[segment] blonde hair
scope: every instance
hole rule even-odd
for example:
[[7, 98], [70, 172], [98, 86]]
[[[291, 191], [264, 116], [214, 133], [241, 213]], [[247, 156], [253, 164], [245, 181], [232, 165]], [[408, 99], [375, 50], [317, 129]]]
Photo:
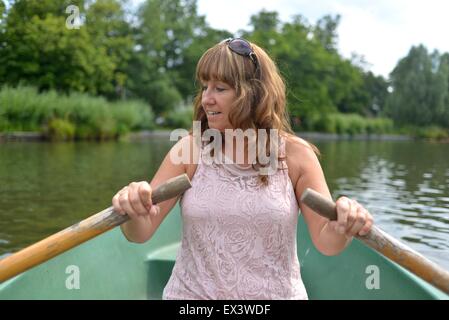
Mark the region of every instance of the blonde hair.
[[[229, 120], [233, 128], [248, 129], [265, 129], [269, 138], [269, 129], [277, 129], [280, 134], [293, 135], [286, 107], [286, 87], [275, 63], [264, 50], [254, 43], [250, 43], [258, 61], [258, 68], [249, 57], [240, 55], [230, 50], [226, 42], [221, 42], [206, 51], [199, 60], [196, 70], [196, 81], [201, 83], [211, 80], [222, 81], [235, 89], [237, 98], [229, 114]], [[202, 106], [202, 90], [201, 85], [194, 101], [194, 120], [201, 122], [201, 129], [202, 133], [209, 128], [206, 114]], [[261, 181], [266, 185], [268, 183], [267, 176], [260, 176]], [[266, 151], [270, 150], [269, 146], [270, 142], [268, 138]], [[319, 150], [314, 146], [314, 152]]]

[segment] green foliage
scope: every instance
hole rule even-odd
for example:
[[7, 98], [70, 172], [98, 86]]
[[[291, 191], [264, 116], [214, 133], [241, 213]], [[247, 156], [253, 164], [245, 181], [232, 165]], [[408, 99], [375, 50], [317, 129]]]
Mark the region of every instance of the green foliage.
[[[6, 19], [4, 30], [4, 43], [0, 50], [0, 81], [14, 86], [20, 83], [37, 86], [40, 91], [52, 89], [67, 92], [75, 91], [96, 94], [114, 94], [117, 86], [123, 85], [125, 80], [123, 76], [132, 46], [131, 37], [127, 34], [127, 27], [123, 19], [123, 13], [118, 1], [114, 0], [98, 0], [89, 7], [85, 15], [87, 22], [78, 29], [70, 29], [65, 26], [68, 15], [64, 12], [68, 5], [78, 5], [81, 15], [84, 5], [84, 1], [56, 1], [52, 0], [38, 1], [15, 0]], [[104, 16], [108, 16], [107, 20], [103, 20]]]
[[156, 114], [168, 112], [181, 104], [182, 100], [190, 101], [195, 93], [194, 75], [197, 62], [206, 49], [224, 38], [229, 37], [230, 33], [212, 29], [207, 26], [204, 17], [198, 15], [196, 1], [192, 0], [185, 1], [177, 0], [166, 1], [162, 0], [147, 0], [141, 6], [138, 11], [137, 27], [135, 31], [135, 36], [137, 47], [128, 69], [130, 79], [129, 86], [131, 95], [142, 98], [151, 103]]
[[[204, 16], [197, 14], [197, 0], [144, 0], [136, 11], [130, 12], [129, 0], [11, 0], [6, 11], [5, 0], [0, 0], [0, 83], [15, 87], [25, 85], [16, 90], [6, 86], [1, 93], [11, 106], [0, 110], [0, 130], [42, 130], [43, 125], [57, 132], [66, 130], [70, 123], [75, 125], [75, 138], [109, 138], [134, 130], [152, 127], [153, 113], [167, 118], [167, 124], [176, 127], [190, 127], [186, 120], [190, 117], [178, 106], [191, 104], [196, 91], [194, 79], [196, 64], [203, 53], [221, 40], [233, 36], [242, 36], [263, 47], [277, 63], [280, 71], [287, 84], [287, 105], [296, 129], [348, 133], [368, 133], [387, 132], [392, 129], [392, 123], [384, 118], [391, 117], [398, 125], [433, 126], [449, 128], [449, 54], [430, 53], [422, 46], [412, 48], [408, 56], [401, 60], [393, 71], [389, 80], [366, 71], [354, 58], [346, 59], [338, 53], [338, 27], [342, 17], [326, 15], [313, 24], [298, 13], [288, 22], [282, 22], [277, 12], [263, 10], [252, 16], [247, 30], [241, 30], [235, 35], [225, 30], [216, 30], [208, 25]], [[66, 28], [67, 15], [66, 8], [70, 5], [78, 6], [82, 23], [79, 29]], [[93, 98], [88, 95], [97, 95], [105, 98]], [[106, 99], [120, 101], [110, 104]], [[432, 135], [437, 130], [429, 129]]]
[[55, 95], [55, 92], [50, 92], [46, 95], [39, 96], [35, 88], [28, 87], [24, 87], [17, 90], [9, 87], [3, 87], [0, 93], [0, 117], [3, 121], [2, 131], [39, 131], [40, 127], [39, 124], [53, 117], [53, 112], [47, 103], [48, 101], [53, 99]]
[[55, 118], [56, 119], [51, 119], [48, 123], [47, 127], [47, 131], [45, 133], [46, 135], [49, 139], [58, 141], [63, 140], [71, 140], [74, 138], [75, 134], [75, 125], [67, 120]]
[[364, 82], [364, 86], [363, 91], [368, 95], [368, 101], [366, 110], [365, 110], [367, 114], [375, 116], [379, 116], [383, 113], [388, 95], [388, 82], [381, 76], [375, 76], [372, 72], [368, 72], [363, 74]]
[[348, 60], [342, 58], [335, 48], [337, 39], [336, 30], [340, 17], [324, 16], [315, 27], [310, 25], [304, 17], [297, 15], [288, 23], [281, 24], [276, 12], [261, 11], [258, 15], [251, 17], [251, 21], [254, 31], [250, 32], [244, 32], [243, 35], [265, 48], [269, 53], [279, 64], [280, 71], [288, 83], [288, 102], [290, 114], [294, 117], [303, 118], [305, 123], [311, 122], [307, 119], [317, 114], [340, 111], [345, 113], [354, 112], [362, 114], [368, 113], [366, 109], [370, 102], [370, 96], [366, 92], [362, 71]]
[[130, 81], [130, 85], [132, 89], [131, 97], [140, 98], [151, 103], [156, 114], [160, 114], [165, 111], [171, 110], [182, 101], [181, 95], [174, 85], [171, 79], [166, 74], [160, 73], [156, 70], [152, 72], [138, 72], [138, 69], [142, 69], [148, 71], [153, 67], [147, 64], [149, 63], [143, 56], [138, 58], [141, 62], [135, 61], [130, 63], [136, 62], [134, 66], [136, 71]]
[[6, 6], [3, 0], [0, 0], [0, 21], [1, 23], [4, 14], [6, 10]]
[[448, 139], [449, 137], [449, 130], [436, 126], [428, 126], [430, 127], [419, 128], [416, 132], [416, 136], [420, 138], [423, 138], [433, 140], [437, 140]]
[[144, 129], [152, 129], [154, 125], [154, 118], [151, 108], [146, 104], [140, 101], [132, 101], [112, 103], [108, 102], [103, 98], [89, 96], [85, 94], [75, 93], [68, 95], [60, 95], [53, 91], [39, 94], [35, 88], [27, 87], [12, 88], [4, 86], [0, 91], [0, 131], [41, 131], [51, 138], [60, 139], [107, 139], [114, 138], [132, 131]]
[[117, 133], [120, 135], [127, 133], [131, 131], [144, 130], [149, 130], [154, 129], [154, 116], [152, 110], [148, 105], [141, 101], [135, 100], [133, 101], [119, 102], [112, 104], [112, 114], [117, 123]]
[[313, 31], [314, 37], [327, 51], [332, 52], [337, 52], [337, 38], [338, 40], [337, 30], [336, 30], [339, 24], [341, 19], [340, 15], [333, 17], [330, 15], [326, 15], [318, 20], [316, 25]]
[[420, 45], [411, 49], [407, 57], [403, 58], [394, 69], [391, 75], [393, 91], [387, 101], [387, 105], [386, 114], [394, 119], [399, 124], [410, 124], [418, 126], [428, 126], [432, 124], [449, 127], [449, 59], [444, 55], [442, 56], [436, 51], [430, 54], [424, 46]]
[[356, 134], [383, 134], [392, 133], [394, 130], [393, 122], [391, 119], [383, 118], [365, 118], [357, 114], [328, 113], [320, 115], [316, 114], [312, 115], [302, 126], [295, 128], [296, 130], [313, 131], [330, 133], [355, 135]]
[[134, 42], [131, 27], [125, 19], [125, 11], [121, 0], [96, 0], [86, 9], [86, 20], [85, 27], [88, 31], [92, 42], [98, 50], [101, 50], [103, 54], [102, 59], [108, 60], [113, 66], [110, 82], [107, 87], [103, 88], [100, 92], [112, 97], [117, 96], [123, 98], [126, 93], [126, 86], [128, 79], [127, 69], [133, 53]]
[[182, 128], [189, 129], [192, 127], [193, 117], [193, 107], [182, 107], [184, 108], [179, 108], [171, 111], [166, 115], [165, 120], [165, 124], [167, 127], [175, 129], [176, 128]]
[[366, 120], [368, 121], [367, 125], [366, 130], [368, 134], [379, 134], [394, 133], [394, 124], [392, 120], [387, 118], [373, 118]]

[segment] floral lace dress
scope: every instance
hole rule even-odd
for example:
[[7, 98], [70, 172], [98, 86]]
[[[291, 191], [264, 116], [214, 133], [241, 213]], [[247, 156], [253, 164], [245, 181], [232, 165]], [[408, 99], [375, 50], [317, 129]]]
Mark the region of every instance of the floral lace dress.
[[[211, 163], [207, 164], [201, 158], [192, 181], [192, 188], [186, 191], [180, 202], [183, 225], [182, 243], [170, 278], [163, 292], [163, 299], [211, 299], [215, 300], [236, 299], [307, 299], [307, 294], [301, 278], [299, 261], [297, 256], [296, 235], [299, 209], [292, 184], [284, 160], [275, 174], [269, 176], [269, 185], [265, 187], [258, 182], [257, 171], [236, 165]], [[285, 140], [281, 138], [279, 152], [282, 157], [285, 153]]]

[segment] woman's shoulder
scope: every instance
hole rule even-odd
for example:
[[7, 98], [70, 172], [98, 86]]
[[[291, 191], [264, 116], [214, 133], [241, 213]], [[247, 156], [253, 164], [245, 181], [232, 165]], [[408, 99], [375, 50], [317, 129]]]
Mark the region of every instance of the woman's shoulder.
[[307, 141], [293, 134], [286, 133], [282, 135], [285, 142], [285, 147], [286, 157], [294, 157], [298, 156], [315, 158], [318, 150], [316, 147]]
[[311, 167], [309, 166], [314, 166], [319, 163], [317, 155], [318, 154], [318, 150], [315, 146], [303, 139], [295, 135], [291, 134], [284, 134], [285, 148], [285, 154], [287, 165], [289, 169], [289, 174], [293, 182], [296, 182], [299, 177]]

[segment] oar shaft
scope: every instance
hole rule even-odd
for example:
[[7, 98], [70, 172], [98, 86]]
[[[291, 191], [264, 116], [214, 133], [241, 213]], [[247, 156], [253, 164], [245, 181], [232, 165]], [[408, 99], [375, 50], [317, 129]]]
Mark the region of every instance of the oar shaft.
[[[412, 249], [386, 233], [376, 226], [372, 226], [370, 232], [364, 236], [355, 236], [367, 245], [418, 276], [445, 292], [449, 294], [449, 272], [439, 266]], [[337, 220], [337, 215], [336, 206], [334, 202], [326, 198], [310, 188], [306, 189], [301, 197], [301, 201], [317, 213], [331, 220]]]
[[[78, 245], [103, 233], [129, 220], [129, 216], [116, 213], [112, 206], [88, 218], [38, 242], [12, 255], [0, 260], [0, 283], [52, 258]], [[191, 187], [189, 179], [186, 174], [172, 178], [152, 191], [152, 203], [158, 203], [175, 197]]]

